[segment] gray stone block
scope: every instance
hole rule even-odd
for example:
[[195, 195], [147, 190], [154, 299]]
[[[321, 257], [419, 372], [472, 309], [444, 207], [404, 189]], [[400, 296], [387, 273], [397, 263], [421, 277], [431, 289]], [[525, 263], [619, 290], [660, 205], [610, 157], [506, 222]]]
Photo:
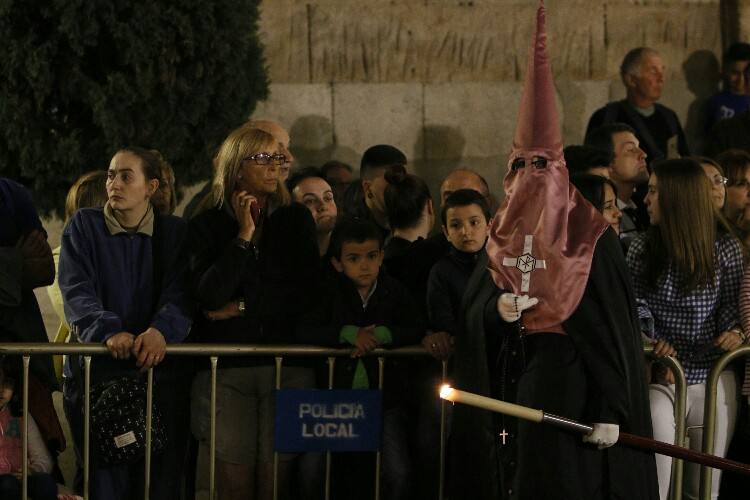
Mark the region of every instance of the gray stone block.
[[352, 149], [357, 155], [355, 168], [359, 163], [359, 157], [369, 147], [376, 144], [390, 144], [402, 150], [410, 160], [422, 156], [417, 147], [423, 118], [423, 86], [419, 84], [396, 83], [392, 84], [345, 84], [335, 84], [333, 91], [333, 115], [334, 131], [337, 145]]
[[266, 101], [260, 102], [252, 116], [255, 119], [268, 119], [277, 121], [289, 131], [291, 142], [290, 148], [297, 159], [297, 164], [320, 164], [322, 160], [327, 161], [334, 144], [332, 109], [331, 85], [325, 84], [271, 84], [270, 95]]

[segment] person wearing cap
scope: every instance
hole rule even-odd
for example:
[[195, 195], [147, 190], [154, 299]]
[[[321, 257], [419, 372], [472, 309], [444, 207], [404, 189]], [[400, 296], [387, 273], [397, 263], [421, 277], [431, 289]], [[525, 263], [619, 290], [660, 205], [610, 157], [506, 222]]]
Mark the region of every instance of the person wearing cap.
[[544, 426], [461, 405], [453, 407], [449, 497], [480, 499], [514, 498], [552, 500], [622, 498], [653, 500], [658, 498], [654, 454], [613, 446], [621, 431], [648, 437], [652, 434], [640, 332], [628, 270], [616, 235], [602, 215], [569, 183], [556, 107], [552, 72], [546, 51], [545, 10], [540, 6], [509, 167], [504, 183], [506, 197], [491, 224], [485, 255], [476, 265], [463, 297], [463, 330], [456, 337], [453, 380], [458, 388], [589, 423], [594, 430], [584, 437]]

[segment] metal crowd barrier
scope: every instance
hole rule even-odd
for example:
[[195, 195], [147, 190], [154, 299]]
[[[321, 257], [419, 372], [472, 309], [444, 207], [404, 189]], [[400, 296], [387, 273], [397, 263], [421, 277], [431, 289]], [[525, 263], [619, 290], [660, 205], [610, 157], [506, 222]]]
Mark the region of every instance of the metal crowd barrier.
[[[326, 357], [328, 364], [328, 388], [332, 389], [336, 357], [350, 357], [352, 349], [332, 349], [314, 346], [292, 345], [198, 344], [186, 345], [167, 345], [167, 354], [183, 356], [210, 356], [211, 394], [209, 496], [211, 500], [216, 498], [215, 462], [216, 458], [216, 388], [219, 356], [248, 356], [274, 358], [276, 367], [275, 389], [281, 389], [282, 362], [284, 357]], [[89, 500], [90, 452], [90, 418], [91, 360], [94, 355], [111, 355], [103, 344], [49, 344], [15, 343], [11, 344], [0, 344], [0, 355], [21, 355], [23, 363], [23, 381], [22, 400], [24, 420], [22, 447], [22, 500], [27, 500], [28, 470], [28, 417], [28, 396], [30, 355], [81, 355], [84, 362], [84, 427], [83, 446], [84, 500]], [[146, 440], [144, 482], [144, 500], [149, 500], [151, 476], [151, 437], [153, 385], [153, 368], [148, 370], [146, 425]], [[382, 391], [385, 358], [398, 357], [430, 356], [420, 345], [394, 349], [375, 349], [368, 356], [377, 357], [379, 370], [378, 386]], [[446, 403], [441, 399], [439, 493], [439, 500], [443, 499], [444, 489], [446, 438]], [[331, 452], [326, 452], [325, 499], [330, 499]], [[375, 500], [380, 500], [381, 453], [376, 453]], [[278, 476], [279, 456], [277, 451], [274, 455], [273, 499], [278, 499]], [[442, 382], [446, 383], [447, 371], [447, 361], [442, 361]], [[438, 397], [437, 387], [434, 396]]]
[[[687, 383], [683, 367], [676, 358], [671, 356], [656, 358], [653, 354], [653, 345], [644, 346], [644, 351], [647, 356], [664, 364], [671, 369], [675, 379], [675, 402], [674, 406], [675, 430], [674, 445], [685, 447], [687, 441], [686, 422], [686, 413]], [[672, 471], [670, 484], [670, 498], [673, 500], [682, 500], [683, 474], [684, 464], [683, 460], [674, 458], [672, 462]]]
[[[333, 379], [336, 357], [350, 357], [351, 349], [334, 349], [312, 346], [292, 345], [197, 344], [167, 346], [167, 354], [182, 356], [209, 356], [211, 376], [211, 410], [209, 464], [209, 497], [214, 500], [216, 487], [215, 465], [216, 457], [216, 388], [219, 356], [248, 356], [274, 358], [276, 367], [276, 389], [280, 389], [284, 357], [326, 357], [328, 365], [328, 388], [333, 389]], [[28, 390], [30, 355], [82, 355], [84, 363], [84, 441], [83, 446], [84, 500], [89, 499], [90, 451], [90, 412], [91, 364], [92, 355], [109, 355], [107, 348], [100, 344], [0, 344], [0, 354], [21, 355], [23, 362], [23, 414], [28, 416]], [[686, 379], [681, 365], [674, 357], [663, 357], [658, 360], [673, 370], [676, 382], [675, 415], [676, 426], [675, 444], [685, 446]], [[722, 356], [712, 372], [706, 389], [713, 388], [712, 392], [706, 395], [705, 429], [712, 429], [715, 425], [715, 402], [718, 377], [725, 365], [738, 356], [750, 354], [750, 347], [745, 347]], [[144, 480], [144, 499], [149, 500], [151, 451], [151, 416], [153, 392], [153, 369], [148, 370], [146, 444]], [[378, 387], [382, 390], [385, 358], [398, 357], [430, 356], [420, 345], [389, 350], [377, 349], [368, 354], [378, 359]], [[440, 400], [440, 427], [439, 500], [444, 498], [446, 435], [446, 401]], [[27, 500], [28, 466], [28, 419], [24, 418], [22, 480], [22, 499]], [[673, 463], [671, 498], [680, 500], [682, 491], [683, 461], [675, 459]], [[380, 500], [381, 453], [376, 453], [375, 500]], [[326, 452], [325, 495], [326, 500], [330, 497], [331, 452]], [[278, 477], [279, 455], [274, 453], [274, 500], [278, 495]], [[704, 432], [704, 452], [713, 452], [713, 432]], [[711, 469], [704, 467], [702, 471], [701, 486], [703, 492], [704, 475], [710, 488]], [[442, 361], [442, 382], [447, 382], [447, 361]], [[645, 346], [644, 351], [646, 355], [653, 357], [653, 346]]]
[[[725, 353], [715, 364], [709, 374], [706, 384], [706, 389], [704, 405], [704, 428], [702, 444], [702, 451], [705, 453], [713, 454], [714, 450], [716, 425], [716, 404], [719, 378], [729, 363], [738, 358], [750, 355], [750, 346], [744, 346], [732, 351]], [[699, 497], [702, 500], [710, 500], [711, 496], [712, 476], [713, 472], [712, 468], [703, 465], [701, 469]]]

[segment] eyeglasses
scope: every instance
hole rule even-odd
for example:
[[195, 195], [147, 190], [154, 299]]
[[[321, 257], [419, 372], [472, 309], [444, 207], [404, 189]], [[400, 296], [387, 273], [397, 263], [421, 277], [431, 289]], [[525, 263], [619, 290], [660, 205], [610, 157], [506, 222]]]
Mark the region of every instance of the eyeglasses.
[[750, 183], [746, 180], [748, 179], [742, 179], [742, 180], [735, 182], [729, 183], [725, 183], [727, 187], [736, 187], [745, 189], [749, 189], [750, 187]]
[[272, 155], [264, 152], [260, 152], [250, 156], [243, 158], [243, 162], [252, 160], [257, 165], [268, 166], [266, 165], [272, 164], [280, 166], [286, 163], [286, 156], [283, 154], [274, 154]]
[[[727, 178], [719, 175], [717, 175], [710, 178], [709, 179], [711, 183], [714, 187], [719, 187], [724, 186], [727, 184], [728, 180]], [[744, 184], [747, 184], [746, 180]]]
[[[530, 161], [530, 165], [537, 169], [542, 169], [547, 167], [548, 159], [543, 157], [535, 156]], [[517, 171], [522, 168], [526, 167], [526, 159], [522, 157], [519, 157], [512, 161], [511, 168], [512, 171]]]

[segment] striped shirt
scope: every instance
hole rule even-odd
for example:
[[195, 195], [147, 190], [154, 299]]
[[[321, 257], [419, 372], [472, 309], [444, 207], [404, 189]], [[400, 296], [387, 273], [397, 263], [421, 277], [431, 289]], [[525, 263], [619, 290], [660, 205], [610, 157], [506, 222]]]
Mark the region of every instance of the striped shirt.
[[638, 312], [645, 334], [654, 339], [664, 339], [677, 350], [677, 357], [682, 364], [689, 384], [704, 383], [713, 364], [724, 352], [712, 346], [713, 340], [724, 332], [739, 324], [738, 296], [743, 274], [743, 260], [740, 242], [728, 235], [720, 235], [715, 243], [714, 262], [716, 273], [715, 281], [712, 287], [701, 287], [687, 293], [679, 290], [680, 276], [671, 264], [660, 279], [657, 288], [651, 288], [645, 275], [646, 234], [637, 237], [630, 246], [627, 256], [627, 260], [633, 280], [638, 306]]

